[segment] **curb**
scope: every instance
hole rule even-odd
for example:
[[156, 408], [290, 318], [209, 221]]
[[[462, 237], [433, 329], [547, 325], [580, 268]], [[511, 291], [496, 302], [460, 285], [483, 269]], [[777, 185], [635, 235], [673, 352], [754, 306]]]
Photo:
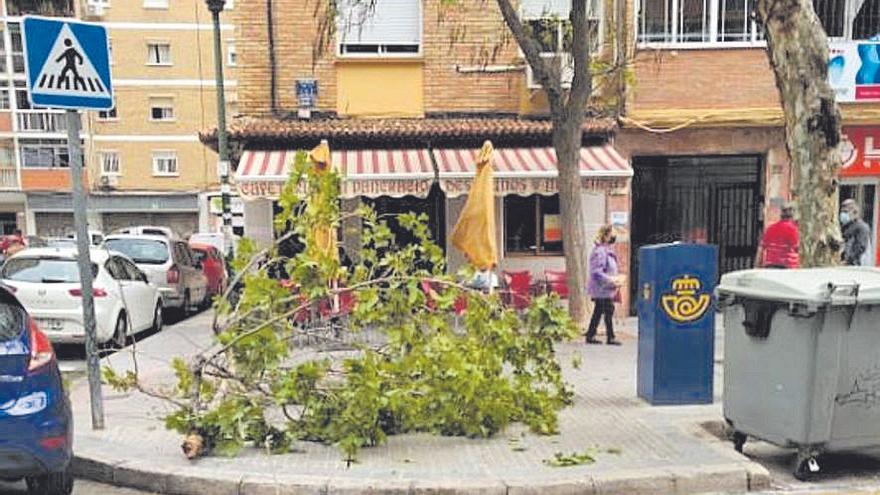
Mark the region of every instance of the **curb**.
[[172, 495], [346, 495], [363, 494], [386, 495], [580, 495], [620, 494], [634, 495], [663, 494], [686, 495], [711, 492], [739, 493], [770, 488], [770, 475], [766, 469], [751, 461], [706, 467], [683, 466], [679, 468], [659, 469], [623, 470], [554, 480], [452, 479], [418, 480], [398, 479], [338, 478], [299, 476], [234, 475], [210, 470], [157, 465], [142, 461], [122, 461], [96, 456], [76, 455], [71, 466], [75, 476], [113, 485]]

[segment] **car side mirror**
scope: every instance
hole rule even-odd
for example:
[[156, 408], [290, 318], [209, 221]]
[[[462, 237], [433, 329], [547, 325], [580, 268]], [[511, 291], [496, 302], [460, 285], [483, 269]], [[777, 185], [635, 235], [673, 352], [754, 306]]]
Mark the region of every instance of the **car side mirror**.
[[148, 277], [145, 273], [141, 273], [139, 278], [140, 278], [141, 281], [148, 284], [149, 282]]
[[202, 262], [198, 261], [196, 262], [195, 262], [194, 266], [197, 270], [201, 270], [203, 269], [203, 265]]

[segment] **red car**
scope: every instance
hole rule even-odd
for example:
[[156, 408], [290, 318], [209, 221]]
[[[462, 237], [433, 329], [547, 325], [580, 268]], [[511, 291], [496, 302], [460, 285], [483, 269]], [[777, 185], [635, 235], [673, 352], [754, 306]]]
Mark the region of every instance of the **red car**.
[[207, 293], [209, 298], [222, 293], [225, 290], [227, 282], [227, 273], [224, 259], [222, 253], [216, 248], [208, 244], [196, 243], [190, 243], [190, 247], [193, 251], [197, 262], [201, 264], [203, 272], [207, 279]]

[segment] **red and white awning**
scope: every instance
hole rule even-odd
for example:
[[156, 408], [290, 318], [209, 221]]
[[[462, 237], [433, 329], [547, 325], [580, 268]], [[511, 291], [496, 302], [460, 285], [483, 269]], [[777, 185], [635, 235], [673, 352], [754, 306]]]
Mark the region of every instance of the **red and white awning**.
[[[343, 177], [341, 192], [343, 198], [390, 196], [395, 197], [409, 196], [427, 197], [435, 177], [430, 152], [425, 149], [376, 149], [372, 150], [332, 151], [332, 163]], [[289, 176], [297, 152], [291, 150], [255, 151], [245, 150], [242, 155], [235, 179], [241, 194], [246, 197], [277, 198]]]
[[[548, 147], [536, 148], [500, 148], [495, 150], [494, 161], [495, 194], [501, 196], [510, 194], [523, 195], [539, 194], [550, 195], [557, 193], [556, 180], [558, 173], [555, 149]], [[629, 162], [625, 159], [609, 144], [596, 146], [582, 147], [580, 151], [579, 169], [586, 189], [621, 187], [617, 183], [632, 176], [633, 172]], [[441, 188], [449, 198], [467, 194], [476, 171], [477, 149], [439, 149], [434, 151]]]

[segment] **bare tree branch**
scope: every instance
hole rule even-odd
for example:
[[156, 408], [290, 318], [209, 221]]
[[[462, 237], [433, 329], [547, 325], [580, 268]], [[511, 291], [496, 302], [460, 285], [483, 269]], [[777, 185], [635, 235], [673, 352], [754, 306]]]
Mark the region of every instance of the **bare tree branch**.
[[536, 40], [526, 30], [519, 15], [510, 0], [496, 0], [505, 22], [511, 31], [517, 43], [524, 54], [527, 61], [531, 67], [534, 75], [540, 82], [547, 95], [551, 109], [562, 109], [563, 96], [560, 71], [551, 70], [545, 59], [540, 56], [540, 48]]

